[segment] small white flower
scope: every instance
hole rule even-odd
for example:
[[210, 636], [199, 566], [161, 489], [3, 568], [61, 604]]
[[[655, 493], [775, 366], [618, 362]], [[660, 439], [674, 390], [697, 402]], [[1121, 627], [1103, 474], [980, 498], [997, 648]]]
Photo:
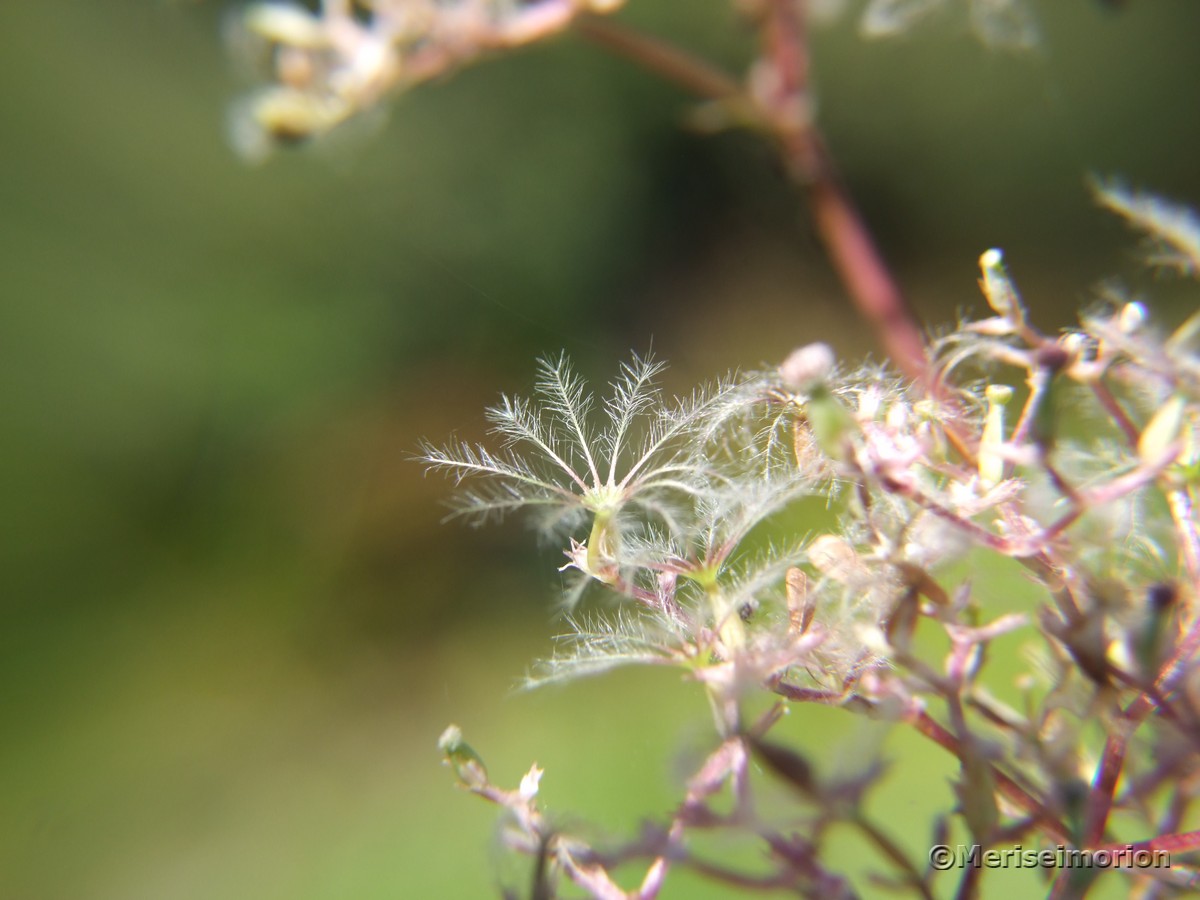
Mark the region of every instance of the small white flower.
[[732, 383], [667, 404], [654, 383], [664, 364], [635, 356], [612, 386], [612, 394], [603, 402], [599, 428], [592, 421], [596, 400], [571, 369], [565, 357], [540, 362], [535, 401], [505, 395], [487, 414], [505, 445], [499, 452], [465, 443], [439, 448], [426, 445], [421, 458], [431, 470], [445, 471], [460, 481], [468, 477], [482, 479], [484, 485], [460, 498], [458, 512], [480, 516], [529, 507], [541, 509], [544, 526], [550, 530], [590, 520], [593, 527], [585, 545], [576, 541], [568, 553], [571, 565], [607, 582], [627, 524], [654, 522], [673, 535], [685, 530], [680, 514], [710, 489], [711, 468], [702, 455], [707, 432], [746, 399]]
[[779, 367], [779, 373], [784, 385], [795, 391], [806, 392], [813, 386], [827, 380], [831, 374], [836, 362], [835, 354], [828, 344], [818, 342], [809, 344], [794, 350]]
[[870, 422], [878, 418], [883, 402], [883, 391], [876, 385], [872, 385], [858, 393], [858, 419], [862, 422]]
[[255, 3], [244, 12], [244, 25], [247, 30], [271, 42], [311, 50], [322, 49], [329, 45], [329, 36], [322, 20], [309, 11], [292, 3], [276, 2]]
[[528, 802], [534, 799], [538, 793], [540, 781], [544, 771], [535, 763], [528, 772], [521, 780], [519, 788], [519, 795], [524, 801]]

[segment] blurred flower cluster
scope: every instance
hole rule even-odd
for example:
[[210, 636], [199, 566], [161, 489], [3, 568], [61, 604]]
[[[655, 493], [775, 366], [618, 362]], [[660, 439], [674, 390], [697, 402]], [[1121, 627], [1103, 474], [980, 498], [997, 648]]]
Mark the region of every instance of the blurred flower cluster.
[[[388, 96], [454, 71], [490, 53], [513, 49], [554, 36], [586, 17], [611, 13], [623, 6], [626, 0], [318, 0], [309, 6], [290, 0], [264, 0], [243, 6], [228, 28], [229, 42], [236, 55], [269, 82], [235, 103], [230, 116], [230, 136], [235, 149], [252, 162], [264, 159], [276, 146], [324, 137], [341, 125], [357, 117], [379, 115]], [[1022, 0], [871, 0], [859, 15], [859, 31], [869, 39], [903, 35], [944, 8], [961, 5], [966, 9], [971, 30], [991, 47], [1023, 50], [1038, 45], [1037, 23]], [[813, 20], [832, 20], [844, 13], [847, 0], [736, 0], [736, 6], [752, 21], [762, 21], [771, 7], [791, 6], [799, 19], [811, 2]], [[678, 57], [658, 61], [669, 68], [679, 63]]]
[[[965, 8], [970, 30], [989, 47], [1013, 50], [1029, 50], [1036, 46], [1040, 39], [1039, 30], [1035, 19], [1024, 0], [966, 0], [962, 3], [951, 0], [870, 0], [860, 15], [859, 30], [867, 38], [889, 38], [905, 33], [925, 20], [955, 6]], [[826, 15], [836, 15], [846, 5], [845, 0], [823, 0]]]
[[[654, 385], [662, 364], [635, 356], [599, 402], [562, 359], [542, 361], [534, 400], [505, 397], [489, 413], [499, 445], [426, 446], [423, 462], [477, 487], [460, 495], [458, 512], [482, 516], [530, 507], [545, 532], [563, 536], [567, 570], [577, 578], [566, 599], [572, 630], [532, 682], [567, 679], [633, 663], [676, 667], [704, 688], [714, 713], [718, 747], [688, 783], [685, 799], [669, 823], [620, 848], [601, 850], [556, 831], [536, 812], [537, 769], [515, 793], [496, 788], [456, 730], [442, 745], [465, 786], [511, 810], [509, 843], [538, 857], [545, 891], [564, 876], [598, 897], [654, 897], [672, 865], [687, 866], [746, 889], [788, 887], [810, 897], [852, 896], [851, 882], [827, 869], [819, 851], [827, 828], [848, 823], [874, 845], [892, 886], [932, 897], [936, 871], [905, 853], [860, 803], [881, 770], [835, 783], [822, 782], [797, 750], [772, 742], [767, 733], [786, 709], [802, 702], [832, 705], [914, 728], [958, 758], [957, 805], [930, 830], [931, 847], [955, 827], [986, 848], [1030, 836], [1092, 850], [1111, 844], [1113, 810], [1138, 824], [1146, 847], [1191, 850], [1200, 837], [1178, 834], [1194, 798], [1200, 730], [1200, 622], [1196, 614], [1200, 553], [1195, 496], [1200, 477], [1200, 312], [1168, 334], [1154, 327], [1142, 303], [1109, 298], [1063, 335], [1046, 335], [1035, 327], [997, 249], [981, 256], [981, 286], [993, 316], [963, 324], [935, 342], [931, 379], [914, 385], [876, 368], [842, 369], [825, 344], [802, 346], [772, 371], [730, 376], [685, 398], [667, 400]], [[1195, 219], [1161, 200], [1108, 184], [1099, 197], [1152, 237], [1158, 258], [1186, 271], [1200, 266]], [[754, 873], [723, 868], [689, 850], [689, 831], [724, 828], [760, 836], [772, 865]], [[750, 761], [756, 757], [767, 773], [794, 788], [807, 812], [804, 828], [769, 821], [753, 801]], [[1027, 572], [1027, 593], [1004, 608], [982, 608], [964, 571], [995, 571], [1004, 558]], [[1015, 685], [988, 681], [991, 642], [1011, 633], [1027, 640], [1033, 664]], [[1181, 861], [1171, 869], [1126, 873], [1164, 897], [1194, 875]], [[815, 503], [836, 515], [836, 528], [792, 536], [797, 510]], [[636, 857], [650, 862], [638, 886], [619, 888], [613, 869]], [[974, 896], [981, 871], [967, 869], [958, 895]], [[585, 611], [591, 586], [616, 602]], [[752, 717], [750, 699], [770, 694], [779, 702]], [[720, 811], [708, 801], [728, 790], [733, 811]], [[996, 698], [1015, 690], [1023, 700], [1014, 707]]]
[[585, 12], [609, 13], [624, 0], [320, 0], [315, 9], [284, 0], [251, 3], [240, 12], [230, 28], [230, 41], [241, 56], [266, 69], [273, 83], [246, 98], [235, 108], [231, 126], [233, 145], [249, 159], [261, 159], [276, 145], [322, 136], [350, 118], [376, 108], [387, 94], [450, 72], [491, 51], [520, 46], [563, 30], [575, 17]]

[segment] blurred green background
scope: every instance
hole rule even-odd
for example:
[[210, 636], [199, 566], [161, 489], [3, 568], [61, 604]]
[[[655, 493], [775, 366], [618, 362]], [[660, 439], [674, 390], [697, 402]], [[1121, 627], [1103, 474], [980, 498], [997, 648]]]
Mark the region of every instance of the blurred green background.
[[[680, 127], [689, 104], [675, 91], [571, 37], [472, 69], [400, 99], [380, 132], [248, 168], [226, 148], [226, 104], [244, 88], [220, 41], [222, 3], [72, 2], [0, 5], [0, 410], [0, 724], [0, 899], [480, 897], [527, 876], [494, 851], [492, 810], [455, 790], [434, 749], [441, 728], [455, 720], [506, 785], [538, 760], [547, 804], [624, 834], [669, 809], [685, 769], [712, 739], [704, 698], [672, 674], [634, 672], [538, 694], [512, 694], [529, 663], [550, 650], [559, 558], [515, 522], [479, 531], [441, 520], [449, 487], [406, 459], [421, 438], [482, 435], [482, 409], [501, 392], [528, 389], [536, 355], [567, 350], [586, 374], [606, 380], [631, 347], [671, 359], [670, 387], [778, 360], [797, 344], [821, 338], [851, 358], [876, 350], [850, 311], [768, 149], [745, 135], [699, 136]], [[1120, 14], [1083, 0], [1034, 3], [1046, 36], [1040, 53], [1018, 58], [982, 49], [950, 14], [897, 43], [864, 44], [845, 20], [814, 38], [821, 120], [851, 188], [915, 305], [931, 324], [979, 307], [974, 260], [984, 248], [1001, 245], [1042, 326], [1064, 325], [1109, 275], [1146, 292], [1162, 319], [1179, 319], [1188, 300], [1177, 284], [1141, 273], [1123, 227], [1093, 209], [1083, 181], [1088, 172], [1115, 174], [1177, 199], [1200, 204], [1199, 3], [1134, 1]], [[927, 809], [949, 804], [948, 760], [897, 733], [883, 746], [900, 764], [880, 799], [880, 814], [918, 853], [927, 846]], [[725, 3], [640, 0], [624, 17], [741, 68], [751, 42]], [[787, 725], [821, 762], [837, 759], [861, 734], [827, 711], [800, 710]], [[668, 897], [725, 896], [682, 879]]]

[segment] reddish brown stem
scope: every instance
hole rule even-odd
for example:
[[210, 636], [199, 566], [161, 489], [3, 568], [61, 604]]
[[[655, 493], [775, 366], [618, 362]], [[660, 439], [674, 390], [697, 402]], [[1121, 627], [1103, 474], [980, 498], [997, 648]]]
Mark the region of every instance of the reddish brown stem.
[[584, 15], [574, 24], [575, 32], [608, 51], [633, 61], [643, 68], [681, 87], [696, 96], [714, 100], [736, 100], [744, 98], [744, 92], [738, 81], [724, 71], [698, 57], [660, 39], [621, 25], [608, 19]]
[[765, 97], [748, 97], [738, 81], [706, 61], [661, 40], [608, 21], [584, 16], [574, 24], [580, 35], [703, 98], [743, 104], [777, 140], [791, 178], [807, 189], [816, 230], [857, 311], [871, 326], [890, 358], [906, 376], [932, 387], [929, 359], [923, 332], [913, 316], [839, 177], [817, 129], [804, 115], [807, 102], [807, 50], [804, 24], [798, 4], [772, 1], [763, 24], [768, 58], [774, 70], [775, 88]]
[[[1010, 777], [993, 768], [993, 774], [999, 791], [1004, 798], [1031, 816], [1034, 823], [1047, 835], [1062, 843], [1073, 844], [1072, 840], [1066, 828], [1031, 794]], [[909, 720], [918, 732], [955, 756], [961, 759], [962, 747], [959, 739], [922, 710], [910, 716]], [[779, 695], [801, 702], [808, 701], [834, 703], [845, 698], [833, 692], [805, 689], [779, 681], [771, 686]]]
[[930, 387], [929, 360], [924, 336], [845, 190], [832, 170], [832, 165], [818, 137], [814, 136], [809, 140], [817, 145], [813, 154], [823, 160], [819, 177], [810, 181], [809, 192], [815, 223], [832, 261], [860, 313], [873, 328], [888, 355], [905, 375]]
[[1136, 445], [1140, 432], [1106, 384], [1101, 380], [1095, 380], [1091, 385], [1094, 396], [1117, 425], [1130, 445]]
[[1143, 841], [1128, 844], [1112, 843], [1102, 845], [1096, 850], [1136, 852], [1147, 851], [1154, 852], [1181, 853], [1200, 849], [1200, 830], [1163, 835]]
[[765, 56], [773, 68], [770, 95], [765, 99], [778, 134], [784, 158], [794, 179], [807, 187], [816, 228], [834, 266], [861, 316], [871, 325], [890, 358], [908, 377], [931, 386], [930, 367], [925, 337], [839, 177], [819, 131], [809, 117], [807, 32], [803, 4], [788, 0], [770, 0], [763, 26]]
[[[1121, 716], [1121, 727], [1106, 740], [1102, 758], [1094, 780], [1086, 818], [1085, 846], [1092, 846], [1101, 840], [1112, 808], [1116, 785], [1122, 770], [1130, 739], [1134, 731], [1156, 707], [1153, 699], [1148, 693], [1141, 693], [1130, 703]], [[1200, 618], [1193, 623], [1185, 637], [1163, 667], [1153, 685], [1159, 696], [1168, 696], [1176, 684], [1187, 672], [1189, 663], [1200, 648]]]
[[[1041, 830], [1050, 837], [1064, 844], [1074, 844], [1068, 831], [1038, 800], [1008, 776], [992, 768], [998, 790], [1003, 797], [1032, 816]], [[917, 731], [961, 759], [962, 748], [958, 738], [938, 723], [924, 711], [919, 711], [910, 718]]]

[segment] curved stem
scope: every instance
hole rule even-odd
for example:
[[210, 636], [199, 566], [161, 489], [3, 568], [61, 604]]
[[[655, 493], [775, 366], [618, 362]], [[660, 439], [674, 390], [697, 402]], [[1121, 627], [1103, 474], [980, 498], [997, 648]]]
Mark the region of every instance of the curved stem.
[[788, 0], [768, 0], [762, 25], [765, 60], [772, 69], [771, 91], [764, 99], [776, 127], [782, 152], [792, 178], [807, 188], [817, 231], [838, 274], [860, 315], [870, 324], [890, 358], [906, 376], [929, 387], [933, 387], [925, 335], [842, 182], [820, 132], [809, 114], [809, 57], [804, 4]]
[[764, 25], [768, 61], [775, 71], [777, 89], [765, 97], [751, 97], [732, 76], [702, 59], [660, 39], [633, 30], [609, 20], [583, 16], [574, 25], [576, 32], [607, 50], [624, 57], [697, 96], [739, 105], [750, 119], [776, 138], [790, 178], [808, 192], [815, 227], [831, 262], [858, 313], [870, 325], [890, 358], [905, 375], [932, 388], [934, 384], [924, 334], [844, 186], [816, 126], [803, 114], [807, 103], [807, 57], [803, 21], [794, 2], [771, 2]]
[[658, 38], [606, 19], [584, 15], [573, 24], [577, 33], [608, 51], [623, 57], [677, 85], [695, 96], [715, 100], [735, 100], [746, 97], [742, 88], [734, 77], [703, 59]]

